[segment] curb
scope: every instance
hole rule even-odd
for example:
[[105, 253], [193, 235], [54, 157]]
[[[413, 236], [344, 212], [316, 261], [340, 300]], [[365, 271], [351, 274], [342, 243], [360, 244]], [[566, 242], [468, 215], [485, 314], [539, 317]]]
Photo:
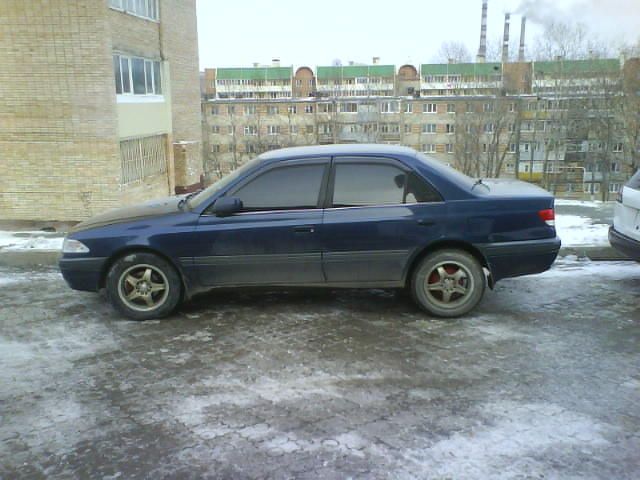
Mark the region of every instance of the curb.
[[[25, 267], [48, 266], [57, 266], [59, 258], [61, 257], [61, 252], [57, 251], [35, 251], [0, 251], [0, 267]], [[594, 261], [633, 261], [617, 251], [610, 246], [587, 246], [583, 247], [561, 247], [558, 257], [574, 256], [580, 258], [587, 258]]]

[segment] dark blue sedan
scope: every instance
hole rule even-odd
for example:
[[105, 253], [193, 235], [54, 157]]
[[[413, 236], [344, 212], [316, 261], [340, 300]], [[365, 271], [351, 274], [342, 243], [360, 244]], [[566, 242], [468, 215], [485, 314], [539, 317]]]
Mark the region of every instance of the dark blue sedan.
[[523, 182], [506, 180], [475, 180], [409, 148], [380, 145], [330, 145], [286, 149], [267, 152], [200, 192], [111, 211], [81, 223], [66, 237], [60, 268], [67, 283], [74, 289], [92, 291], [105, 288], [114, 307], [126, 316], [140, 320], [167, 316], [183, 300], [205, 290], [219, 287], [284, 286], [370, 288], [408, 288], [418, 305], [434, 316], [453, 317], [468, 313], [482, 298], [485, 288], [504, 278], [542, 272], [550, 268], [561, 246], [554, 227], [554, 198], [544, 190]]

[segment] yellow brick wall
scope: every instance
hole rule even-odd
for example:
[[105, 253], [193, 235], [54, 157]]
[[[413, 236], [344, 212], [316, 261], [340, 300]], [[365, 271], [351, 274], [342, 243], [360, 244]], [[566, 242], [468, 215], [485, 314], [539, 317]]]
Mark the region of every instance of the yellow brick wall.
[[84, 218], [117, 204], [119, 171], [110, 42], [106, 41], [108, 33], [106, 1], [102, 0], [3, 0], [0, 4], [0, 94], [2, 105], [0, 113], [0, 219], [30, 219], [69, 220]]

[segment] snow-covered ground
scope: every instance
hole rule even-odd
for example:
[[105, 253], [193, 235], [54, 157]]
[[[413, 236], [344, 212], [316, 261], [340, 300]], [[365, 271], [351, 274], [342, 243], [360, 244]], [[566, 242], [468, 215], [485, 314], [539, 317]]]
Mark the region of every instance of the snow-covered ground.
[[588, 201], [557, 199], [555, 203], [556, 207], [556, 229], [564, 247], [594, 246], [608, 246], [608, 231], [613, 213], [612, 202]]
[[609, 246], [608, 235], [609, 224], [595, 223], [593, 219], [588, 217], [576, 215], [556, 215], [556, 228], [558, 236], [561, 238], [563, 246]]
[[63, 237], [58, 233], [50, 233], [38, 231], [30, 231], [14, 232], [0, 231], [0, 251], [31, 251], [35, 250], [40, 251], [58, 251], [62, 249]]

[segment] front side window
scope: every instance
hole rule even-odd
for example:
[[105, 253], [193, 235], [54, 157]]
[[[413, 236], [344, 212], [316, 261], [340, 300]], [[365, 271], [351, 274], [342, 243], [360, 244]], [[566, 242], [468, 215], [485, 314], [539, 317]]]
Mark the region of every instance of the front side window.
[[298, 209], [317, 208], [318, 201], [325, 165], [319, 164], [309, 165], [291, 166], [275, 168], [260, 175], [230, 195], [240, 198], [243, 203], [243, 209], [248, 211], [263, 210]]
[[335, 167], [335, 175], [332, 207], [370, 206], [377, 205], [394, 205], [408, 203], [439, 201], [440, 197], [431, 187], [414, 173], [408, 173], [395, 166], [387, 164], [365, 163], [338, 163]]

